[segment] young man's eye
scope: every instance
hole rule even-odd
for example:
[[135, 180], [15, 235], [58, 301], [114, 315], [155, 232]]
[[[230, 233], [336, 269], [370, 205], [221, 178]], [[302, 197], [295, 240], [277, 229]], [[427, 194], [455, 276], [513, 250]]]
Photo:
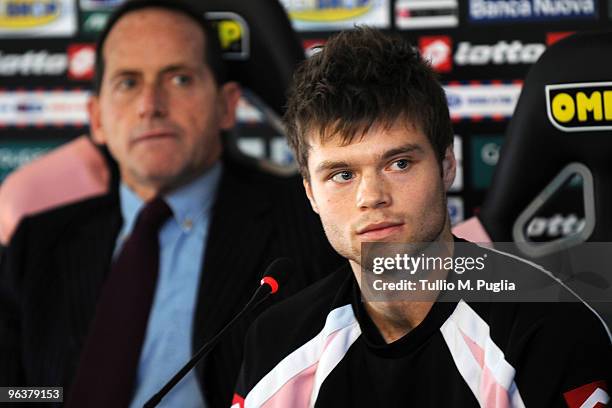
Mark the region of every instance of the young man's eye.
[[395, 160], [391, 165], [391, 168], [394, 170], [403, 170], [407, 169], [410, 165], [410, 161], [406, 159]]
[[352, 172], [350, 171], [342, 171], [335, 174], [331, 177], [331, 180], [338, 183], [345, 183], [351, 180], [354, 176]]

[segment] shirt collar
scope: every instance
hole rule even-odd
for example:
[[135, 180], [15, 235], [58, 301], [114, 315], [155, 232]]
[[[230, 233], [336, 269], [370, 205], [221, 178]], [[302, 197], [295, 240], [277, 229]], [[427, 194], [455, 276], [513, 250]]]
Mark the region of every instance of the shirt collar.
[[[181, 228], [188, 230], [206, 214], [209, 212], [213, 202], [222, 171], [222, 165], [220, 160], [202, 175], [190, 183], [164, 196], [164, 198], [172, 210], [173, 217]], [[137, 216], [144, 205], [142, 199], [133, 192], [126, 184], [122, 182], [119, 190], [121, 211], [124, 223], [123, 230], [128, 233], [132, 230]]]

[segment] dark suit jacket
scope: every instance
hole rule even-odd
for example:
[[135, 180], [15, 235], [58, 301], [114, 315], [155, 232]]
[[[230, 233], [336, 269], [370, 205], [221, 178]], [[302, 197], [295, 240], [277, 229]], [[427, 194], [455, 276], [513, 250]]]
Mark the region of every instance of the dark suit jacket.
[[[67, 397], [94, 310], [100, 287], [108, 271], [115, 242], [122, 222], [116, 189], [110, 194], [80, 202], [24, 219], [2, 258], [0, 282], [0, 385], [43, 386], [62, 386]], [[298, 178], [278, 178], [224, 158], [224, 169], [213, 210], [195, 314], [193, 345], [194, 351], [213, 336], [241, 309], [258, 285], [262, 273], [271, 261], [280, 256], [288, 256], [295, 261], [296, 268], [279, 300], [334, 270], [342, 261], [325, 240], [319, 221], [308, 205]], [[263, 307], [242, 321], [196, 368], [203, 392], [211, 407], [228, 407], [241, 361], [243, 339], [249, 322]]]

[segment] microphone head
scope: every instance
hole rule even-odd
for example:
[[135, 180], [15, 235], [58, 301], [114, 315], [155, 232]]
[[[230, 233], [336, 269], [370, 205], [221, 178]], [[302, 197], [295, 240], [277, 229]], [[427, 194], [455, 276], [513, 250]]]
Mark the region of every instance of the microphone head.
[[282, 285], [284, 285], [289, 277], [294, 268], [294, 264], [290, 258], [277, 258], [270, 264], [264, 273], [260, 283], [262, 285], [269, 285], [272, 294], [276, 293]]

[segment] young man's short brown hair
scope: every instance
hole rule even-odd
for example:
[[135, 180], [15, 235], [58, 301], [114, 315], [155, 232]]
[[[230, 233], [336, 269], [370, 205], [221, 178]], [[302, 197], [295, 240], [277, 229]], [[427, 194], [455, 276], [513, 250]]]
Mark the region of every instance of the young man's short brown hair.
[[308, 157], [308, 134], [316, 134], [324, 142], [338, 134], [346, 144], [363, 135], [374, 125], [391, 126], [401, 119], [420, 128], [429, 139], [441, 164], [446, 148], [452, 144], [453, 134], [445, 93], [428, 63], [424, 61], [408, 42], [397, 36], [389, 36], [368, 27], [358, 27], [354, 30], [342, 32], [332, 37], [321, 49], [297, 69], [289, 96], [287, 110], [284, 119], [287, 129], [289, 143], [294, 152], [302, 175], [308, 179], [307, 161]]

